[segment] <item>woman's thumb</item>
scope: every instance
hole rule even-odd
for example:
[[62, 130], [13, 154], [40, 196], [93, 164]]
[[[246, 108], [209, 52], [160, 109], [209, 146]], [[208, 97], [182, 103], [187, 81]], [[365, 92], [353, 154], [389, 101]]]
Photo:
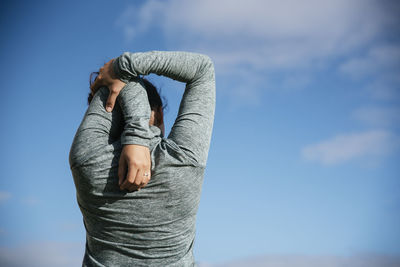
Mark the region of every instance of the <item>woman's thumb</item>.
[[116, 99], [118, 95], [118, 93], [114, 92], [112, 91], [114, 90], [110, 90], [110, 94], [107, 101], [106, 106], [106, 110], [107, 112], [111, 112], [112, 111], [116, 101]]

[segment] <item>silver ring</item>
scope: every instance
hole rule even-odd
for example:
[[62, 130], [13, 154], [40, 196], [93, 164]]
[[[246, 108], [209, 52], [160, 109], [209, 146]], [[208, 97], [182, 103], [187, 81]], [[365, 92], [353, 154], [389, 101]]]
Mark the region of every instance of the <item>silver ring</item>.
[[145, 172], [144, 175], [145, 176], [147, 176], [145, 177], [149, 176], [149, 173]]

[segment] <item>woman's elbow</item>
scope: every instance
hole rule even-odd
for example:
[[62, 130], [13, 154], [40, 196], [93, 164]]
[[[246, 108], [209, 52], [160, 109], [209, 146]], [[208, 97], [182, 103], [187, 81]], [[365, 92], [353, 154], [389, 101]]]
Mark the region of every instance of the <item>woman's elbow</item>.
[[207, 55], [202, 54], [202, 69], [203, 77], [209, 80], [215, 81], [215, 71], [214, 64], [211, 58]]

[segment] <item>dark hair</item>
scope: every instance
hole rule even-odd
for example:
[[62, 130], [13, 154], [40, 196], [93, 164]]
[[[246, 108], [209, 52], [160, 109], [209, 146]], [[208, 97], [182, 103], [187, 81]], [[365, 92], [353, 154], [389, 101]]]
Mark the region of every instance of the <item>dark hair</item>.
[[[94, 82], [99, 74], [99, 72], [93, 72], [90, 74], [89, 81], [89, 85], [91, 88], [91, 86]], [[90, 104], [91, 100], [92, 102], [93, 96], [91, 92], [90, 92], [89, 91], [88, 98], [88, 104]]]
[[161, 107], [163, 109], [166, 107], [164, 106], [163, 105], [163, 101], [158, 90], [157, 89], [150, 81], [144, 78], [141, 78], [142, 81], [145, 89], [146, 89], [147, 94], [151, 109], [153, 110], [157, 110]]
[[[148, 98], [149, 103], [152, 110], [157, 111], [161, 106], [162, 110], [164, 110], [166, 106], [165, 104], [163, 107], [163, 99], [165, 100], [164, 98], [162, 99], [158, 90], [157, 89], [151, 82], [144, 78], [140, 78], [144, 87], [146, 90]], [[99, 73], [100, 72], [92, 72], [90, 75], [89, 82], [90, 86], [95, 81]], [[88, 103], [89, 105], [93, 97], [92, 93], [89, 93], [88, 98]]]

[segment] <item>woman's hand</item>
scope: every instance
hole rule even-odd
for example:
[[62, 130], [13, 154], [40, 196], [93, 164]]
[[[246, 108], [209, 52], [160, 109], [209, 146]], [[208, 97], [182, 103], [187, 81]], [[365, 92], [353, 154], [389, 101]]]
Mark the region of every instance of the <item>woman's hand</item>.
[[119, 185], [121, 190], [127, 190], [131, 192], [142, 188], [147, 185], [150, 180], [151, 176], [151, 168], [150, 153], [149, 148], [139, 145], [124, 145], [120, 158], [119, 163], [118, 173], [119, 179]]
[[99, 88], [103, 86], [107, 86], [110, 91], [106, 106], [106, 110], [110, 113], [113, 109], [116, 101], [116, 99], [120, 92], [126, 84], [117, 78], [113, 70], [113, 64], [114, 58], [108, 62], [99, 70], [99, 74], [96, 79], [91, 86], [91, 92], [93, 96]]

